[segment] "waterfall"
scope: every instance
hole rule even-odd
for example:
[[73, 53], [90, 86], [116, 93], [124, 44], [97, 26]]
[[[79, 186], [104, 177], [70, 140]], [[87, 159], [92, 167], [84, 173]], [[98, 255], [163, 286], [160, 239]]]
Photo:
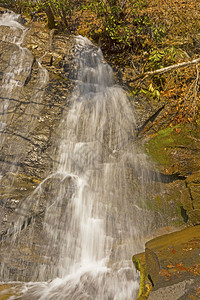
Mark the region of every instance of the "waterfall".
[[[74, 89], [70, 98], [70, 109], [64, 113], [58, 129], [59, 137], [57, 142], [56, 161], [52, 172], [36, 189], [24, 204], [23, 208], [40, 206], [40, 202], [43, 201], [45, 185], [49, 183], [54, 192], [54, 196], [48, 199], [43, 221], [43, 229], [41, 234], [44, 238], [44, 246], [40, 254], [41, 258], [32, 275], [32, 282], [25, 284], [22, 291], [23, 295], [15, 299], [48, 300], [82, 300], [128, 300], [136, 299], [139, 286], [139, 276], [132, 265], [131, 258], [133, 254], [143, 250], [143, 237], [151, 230], [154, 219], [152, 214], [141, 208], [143, 203], [148, 195], [146, 188], [150, 181], [146, 156], [138, 148], [135, 135], [135, 118], [127, 96], [123, 89], [114, 83], [112, 68], [104, 60], [101, 50], [95, 46], [85, 37], [77, 36], [75, 46], [75, 82]], [[13, 246], [20, 234], [24, 220], [22, 217], [16, 225], [18, 233], [12, 243]], [[35, 230], [33, 221], [31, 232], [33, 236]], [[3, 277], [8, 281], [10, 276], [4, 275], [2, 270]], [[43, 262], [46, 257], [50, 258], [47, 264]], [[18, 44], [20, 51], [27, 52]], [[33, 248], [32, 240], [30, 235], [30, 243]], [[10, 77], [9, 82], [14, 80]], [[29, 64], [27, 71], [31, 68]]]
[[[83, 299], [115, 299], [120, 300], [136, 299], [139, 278], [132, 265], [131, 258], [132, 254], [142, 249], [142, 237], [148, 223], [145, 219], [145, 212], [138, 207], [138, 203], [146, 198], [144, 183], [148, 181], [147, 163], [145, 155], [138, 152], [135, 142], [135, 119], [126, 94], [120, 87], [114, 84], [112, 68], [104, 60], [101, 50], [94, 47], [90, 41], [86, 38], [79, 36], [76, 38], [75, 55], [76, 65], [78, 70], [74, 90], [71, 97], [71, 106], [68, 112], [64, 115], [59, 128], [60, 133], [59, 147], [57, 155], [58, 164], [49, 178], [60, 176], [65, 183], [57, 187], [57, 194], [46, 209], [43, 229], [48, 239], [46, 254], [50, 252], [56, 256], [57, 263], [50, 266], [41, 265], [37, 274], [41, 281], [45, 279], [47, 272], [52, 279], [56, 277], [52, 282], [31, 284], [22, 299], [68, 299], [72, 300]], [[40, 194], [43, 183], [38, 187], [37, 198]], [[66, 184], [71, 191], [66, 193]], [[130, 169], [133, 173], [129, 176]]]

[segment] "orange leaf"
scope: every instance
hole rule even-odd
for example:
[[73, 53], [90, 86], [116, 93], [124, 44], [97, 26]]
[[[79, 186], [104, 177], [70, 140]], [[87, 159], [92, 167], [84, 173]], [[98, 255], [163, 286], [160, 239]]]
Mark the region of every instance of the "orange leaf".
[[171, 265], [167, 265], [168, 268], [173, 268], [175, 266]]
[[[175, 128], [174, 131], [179, 134], [181, 131], [181, 129], [179, 128]], [[179, 121], [179, 120], [178, 119], [178, 121]]]

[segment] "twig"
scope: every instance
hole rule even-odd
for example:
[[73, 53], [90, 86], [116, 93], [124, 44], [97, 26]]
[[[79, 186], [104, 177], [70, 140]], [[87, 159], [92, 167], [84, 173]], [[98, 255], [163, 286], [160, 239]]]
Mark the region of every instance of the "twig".
[[158, 69], [154, 71], [149, 71], [139, 75], [139, 76], [136, 77], [131, 80], [131, 82], [134, 82], [147, 76], [155, 75], [165, 73], [170, 71], [176, 69], [200, 63], [200, 58], [190, 61], [186, 62], [184, 62], [169, 66], [164, 68]]

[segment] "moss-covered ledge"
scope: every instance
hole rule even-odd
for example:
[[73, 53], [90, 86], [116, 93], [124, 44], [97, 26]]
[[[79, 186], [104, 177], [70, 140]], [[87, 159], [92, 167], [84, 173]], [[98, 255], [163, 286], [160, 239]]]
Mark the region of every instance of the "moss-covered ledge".
[[150, 157], [157, 163], [158, 167], [162, 173], [167, 174], [178, 174], [183, 176], [187, 176], [191, 174], [200, 170], [200, 122], [197, 122], [197, 124], [182, 124], [166, 128], [153, 135], [149, 136], [145, 144], [145, 148]]
[[137, 300], [143, 300], [147, 299], [150, 292], [152, 288], [152, 285], [148, 277], [148, 272], [147, 274], [146, 268], [145, 253], [143, 252], [144, 253], [140, 253], [133, 256], [132, 259], [134, 265], [136, 269], [136, 270], [140, 272], [140, 285]]
[[[133, 255], [133, 262], [137, 270], [141, 271], [141, 280], [139, 294], [137, 299], [164, 300], [179, 299], [180, 297], [184, 300], [190, 299], [198, 299], [200, 296], [200, 254], [200, 225], [191, 227], [155, 238], [147, 242], [145, 246], [145, 254]], [[150, 281], [153, 287], [151, 291], [149, 287], [150, 295], [147, 292], [146, 280]]]
[[170, 210], [170, 204], [177, 211], [177, 215], [181, 215], [185, 223], [189, 225], [200, 225], [200, 147], [200, 120], [196, 124], [181, 124], [163, 129], [157, 132], [156, 134], [149, 136], [144, 145], [148, 154], [156, 164], [161, 173], [170, 176], [175, 176], [173, 181], [165, 182], [162, 186], [163, 192], [161, 196], [163, 202], [168, 204], [169, 209], [165, 209], [168, 217]]

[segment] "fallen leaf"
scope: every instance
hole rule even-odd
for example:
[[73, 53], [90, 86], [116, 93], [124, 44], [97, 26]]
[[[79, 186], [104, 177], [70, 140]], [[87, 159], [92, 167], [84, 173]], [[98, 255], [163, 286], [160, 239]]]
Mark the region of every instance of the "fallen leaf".
[[168, 268], [173, 268], [175, 266], [171, 265], [167, 265]]
[[162, 276], [164, 276], [168, 278], [171, 278], [173, 276], [165, 269], [160, 269], [162, 270], [158, 273]]
[[175, 128], [174, 131], [179, 134], [181, 131], [181, 129], [179, 128]]

